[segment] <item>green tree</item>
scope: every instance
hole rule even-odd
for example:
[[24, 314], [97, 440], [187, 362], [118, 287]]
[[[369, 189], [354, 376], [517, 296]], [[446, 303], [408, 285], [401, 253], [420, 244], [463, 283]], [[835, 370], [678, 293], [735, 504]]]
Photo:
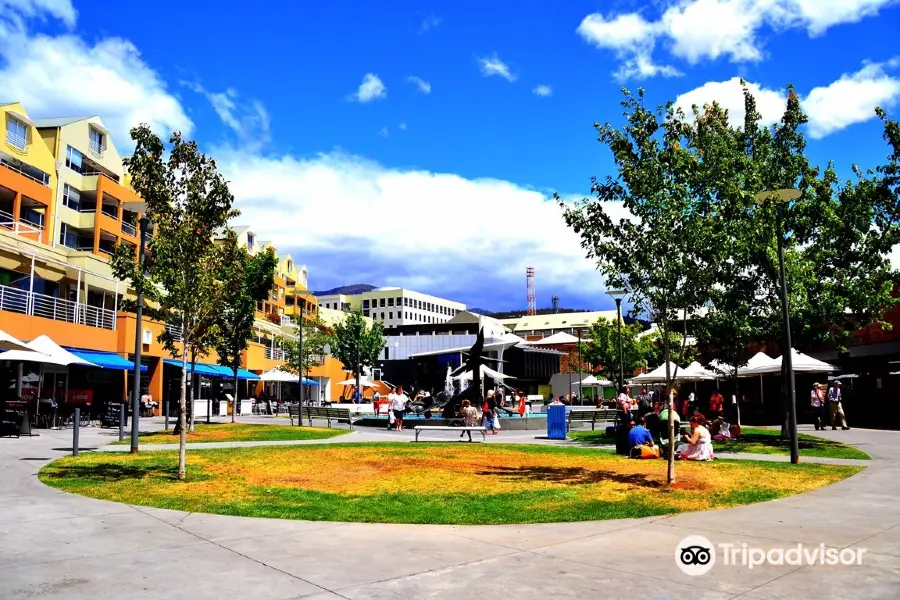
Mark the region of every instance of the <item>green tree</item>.
[[[670, 106], [653, 110], [645, 108], [642, 89], [636, 97], [626, 91], [622, 104], [627, 122], [623, 128], [595, 124], [599, 141], [611, 149], [618, 173], [602, 181], [594, 178], [590, 198], [571, 204], [560, 201], [566, 222], [580, 236], [588, 257], [597, 261], [598, 269], [610, 286], [628, 288], [634, 314], [647, 315], [660, 326], [668, 390], [672, 389], [673, 374], [668, 366], [674, 358], [680, 365], [685, 343], [676, 348], [677, 356], [673, 357], [672, 326], [678, 310], [689, 313], [706, 302], [706, 291], [715, 274], [710, 243], [716, 206], [713, 198], [696, 192], [702, 188], [696, 157], [691, 151], [694, 129]], [[630, 215], [615, 221], [610, 210], [611, 205], [624, 207]], [[669, 411], [669, 447], [674, 448], [674, 422]], [[674, 481], [674, 452], [670, 452], [668, 481]]]
[[251, 256], [245, 248], [239, 245], [235, 231], [228, 229], [220, 245], [221, 257], [217, 276], [222, 285], [220, 310], [215, 314], [219, 333], [215, 343], [219, 364], [233, 370], [235, 396], [232, 412], [232, 423], [239, 408], [238, 371], [241, 367], [242, 358], [252, 334], [256, 303], [265, 299], [274, 285], [274, 276], [277, 260], [273, 251], [268, 248]]
[[[285, 355], [285, 364], [291, 372], [299, 374], [303, 373], [307, 378], [312, 367], [319, 365], [324, 358], [331, 339], [332, 331], [322, 320], [317, 312], [310, 317], [297, 317], [299, 321], [296, 328], [298, 335], [279, 338], [278, 343], [283, 348]], [[299, 334], [302, 325], [302, 347]]]
[[173, 356], [181, 359], [182, 371], [179, 405], [179, 446], [178, 479], [185, 479], [185, 449], [188, 354], [199, 346], [194, 343], [194, 336], [202, 337], [210, 322], [209, 314], [217, 308], [211, 304], [221, 290], [214, 267], [218, 251], [212, 235], [225, 227], [229, 219], [239, 214], [232, 209], [233, 197], [224, 178], [217, 170], [215, 161], [200, 152], [195, 142], [185, 141], [178, 132], [171, 134], [169, 149], [144, 123], [130, 132], [136, 146], [133, 155], [124, 160], [135, 192], [145, 201], [147, 213], [155, 225], [155, 233], [149, 245], [151, 259], [145, 263], [145, 273], [139, 273], [130, 251], [122, 245], [112, 261], [113, 270], [118, 279], [130, 280], [133, 287], [142, 289], [148, 299], [158, 303], [154, 311], [163, 321], [175, 325], [175, 334], [167, 329], [158, 337]]
[[373, 367], [386, 343], [383, 323], [375, 319], [371, 327], [366, 324], [361, 310], [358, 306], [354, 311], [349, 313], [344, 321], [335, 325], [333, 333], [329, 337], [329, 343], [332, 355], [343, 363], [346, 368], [354, 372], [357, 384], [357, 391], [360, 391], [360, 384], [361, 370], [368, 367]]
[[[600, 368], [601, 375], [606, 379], [617, 382], [617, 387], [624, 384], [619, 377], [620, 372], [619, 349], [619, 331], [615, 320], [609, 320], [601, 317], [590, 326], [583, 344], [583, 357], [586, 362]], [[649, 346], [648, 338], [641, 335], [643, 328], [638, 322], [627, 324], [623, 323], [621, 328], [623, 367], [626, 378], [639, 369], [647, 366]]]

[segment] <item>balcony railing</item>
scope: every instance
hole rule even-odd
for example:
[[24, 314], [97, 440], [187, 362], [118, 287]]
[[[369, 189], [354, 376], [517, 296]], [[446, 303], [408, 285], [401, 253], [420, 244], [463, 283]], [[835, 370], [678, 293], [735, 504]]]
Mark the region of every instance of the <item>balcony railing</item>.
[[175, 324], [167, 323], [165, 326], [166, 331], [170, 334], [175, 341], [181, 342], [182, 340], [181, 328]]
[[116, 207], [111, 205], [103, 204], [101, 207], [101, 213], [113, 219], [118, 219], [118, 211]]
[[93, 154], [99, 157], [102, 155], [102, 147], [100, 143], [93, 139], [89, 140], [89, 151]]
[[30, 292], [16, 288], [0, 285], [0, 311], [8, 311], [65, 322], [112, 330], [116, 328], [116, 315], [114, 310], [91, 306], [64, 299]]
[[39, 237], [42, 231], [42, 227], [23, 220], [16, 220], [12, 214], [4, 211], [0, 211], [0, 228], [6, 229], [18, 235]]
[[96, 176], [101, 176], [114, 182], [118, 184], [120, 183], [120, 179], [118, 176], [109, 174], [86, 165], [82, 170], [81, 175], [85, 177]]
[[286, 359], [284, 350], [280, 348], [274, 348], [270, 346], [266, 346], [265, 351], [265, 358], [279, 361], [283, 361]]
[[126, 234], [132, 236], [137, 236], [137, 231], [135, 226], [125, 221], [121, 221], [121, 231]]
[[25, 137], [18, 134], [12, 131], [7, 130], [6, 136], [6, 140], [9, 144], [18, 149], [24, 151], [26, 148], [27, 141]]
[[0, 154], [0, 165], [34, 181], [49, 188], [50, 178], [49, 174], [34, 168], [26, 169]]

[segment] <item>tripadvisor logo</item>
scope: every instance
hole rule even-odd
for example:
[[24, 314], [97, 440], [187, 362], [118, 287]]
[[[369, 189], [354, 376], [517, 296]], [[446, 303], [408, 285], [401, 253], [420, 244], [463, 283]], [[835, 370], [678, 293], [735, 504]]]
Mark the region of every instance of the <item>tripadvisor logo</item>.
[[830, 548], [822, 544], [811, 546], [800, 544], [788, 547], [764, 549], [743, 544], [722, 543], [715, 545], [705, 537], [697, 535], [685, 537], [676, 547], [675, 553], [676, 564], [682, 572], [693, 577], [708, 573], [717, 562], [717, 555], [722, 566], [740, 566], [751, 570], [762, 565], [778, 566], [782, 565], [801, 566], [826, 565], [832, 566], [839, 565], [846, 566], [861, 565], [867, 549], [859, 548]]

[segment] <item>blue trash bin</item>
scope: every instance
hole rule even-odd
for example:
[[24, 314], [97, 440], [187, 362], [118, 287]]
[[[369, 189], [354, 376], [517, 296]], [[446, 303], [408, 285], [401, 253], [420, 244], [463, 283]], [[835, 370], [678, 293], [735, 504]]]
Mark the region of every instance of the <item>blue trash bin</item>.
[[560, 404], [553, 404], [547, 406], [547, 435], [548, 439], [565, 440], [567, 431], [566, 405]]

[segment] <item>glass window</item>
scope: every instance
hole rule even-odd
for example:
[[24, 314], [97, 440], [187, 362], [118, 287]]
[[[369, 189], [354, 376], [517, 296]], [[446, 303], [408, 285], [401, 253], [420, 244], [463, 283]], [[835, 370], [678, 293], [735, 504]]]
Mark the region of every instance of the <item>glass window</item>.
[[405, 297], [403, 299], [403, 306], [409, 306], [409, 299]]
[[388, 306], [394, 306], [394, 298], [388, 298], [387, 300]]
[[389, 349], [390, 348], [386, 346], [384, 349], [384, 352], [385, 360], [390, 360]]
[[385, 300], [384, 298], [380, 298], [379, 301], [379, 306], [381, 307], [385, 307]]
[[64, 184], [63, 205], [73, 210], [78, 211], [81, 209], [80, 196], [80, 192], [67, 184]]
[[380, 317], [382, 321], [385, 319], [385, 313], [383, 312], [381, 312], [381, 316]]
[[97, 154], [102, 153], [104, 145], [104, 134], [95, 128], [91, 127], [89, 131], [89, 149], [93, 152]]
[[389, 312], [389, 319], [393, 320], [393, 314], [394, 314], [393, 312]]
[[9, 144], [23, 151], [26, 149], [27, 133], [27, 126], [22, 122], [7, 114], [7, 132], [6, 139]]
[[247, 244], [248, 250], [253, 250], [254, 246], [254, 235], [248, 232], [247, 237]]
[[369, 300], [363, 300], [362, 305], [364, 309], [368, 309], [369, 307]]
[[66, 166], [77, 173], [84, 173], [83, 158], [82, 153], [70, 146], [67, 146], [66, 161]]
[[59, 242], [60, 244], [69, 248], [76, 249], [78, 244], [78, 237], [74, 232], [70, 232], [66, 223], [62, 223], [60, 229], [60, 237]]
[[403, 298], [400, 297], [396, 298], [396, 302], [397, 306], [401, 306], [402, 304], [402, 299]]

